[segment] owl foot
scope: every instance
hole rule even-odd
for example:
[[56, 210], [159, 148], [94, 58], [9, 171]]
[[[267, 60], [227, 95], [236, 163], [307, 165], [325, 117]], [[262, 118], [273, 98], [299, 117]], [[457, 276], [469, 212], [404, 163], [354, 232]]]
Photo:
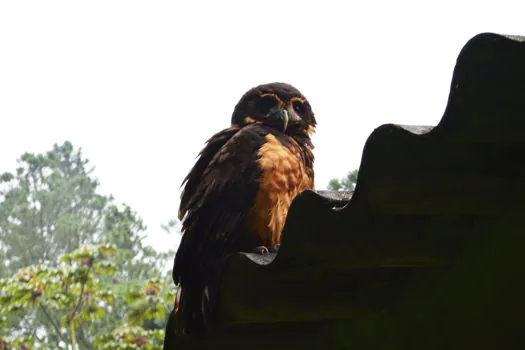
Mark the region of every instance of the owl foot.
[[256, 253], [265, 256], [269, 255], [270, 253], [269, 249], [265, 246], [258, 246], [253, 249], [253, 253]]
[[280, 245], [281, 244], [277, 244], [273, 245], [270, 249], [270, 252], [274, 252], [277, 253], [279, 251]]

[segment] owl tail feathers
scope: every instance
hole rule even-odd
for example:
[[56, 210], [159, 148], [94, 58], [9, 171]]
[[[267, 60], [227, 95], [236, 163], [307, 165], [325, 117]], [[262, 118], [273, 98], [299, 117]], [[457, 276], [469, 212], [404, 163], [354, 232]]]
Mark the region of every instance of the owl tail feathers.
[[166, 332], [165, 345], [164, 349], [170, 349], [165, 346], [168, 338], [183, 336], [203, 336], [205, 332], [213, 312], [213, 305], [210, 286], [207, 284], [197, 282], [193, 283], [188, 283], [178, 289], [173, 310], [168, 321]]

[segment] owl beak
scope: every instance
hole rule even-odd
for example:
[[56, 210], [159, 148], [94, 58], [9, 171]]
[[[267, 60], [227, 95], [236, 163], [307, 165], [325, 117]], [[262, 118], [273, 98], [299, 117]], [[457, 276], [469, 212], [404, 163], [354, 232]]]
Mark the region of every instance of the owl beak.
[[282, 109], [282, 114], [281, 118], [283, 122], [283, 132], [285, 132], [287, 128], [289, 120], [289, 115], [287, 110], [286, 109]]
[[270, 109], [265, 119], [265, 123], [282, 131], [285, 132], [288, 126], [289, 118], [289, 114], [287, 110], [279, 106]]

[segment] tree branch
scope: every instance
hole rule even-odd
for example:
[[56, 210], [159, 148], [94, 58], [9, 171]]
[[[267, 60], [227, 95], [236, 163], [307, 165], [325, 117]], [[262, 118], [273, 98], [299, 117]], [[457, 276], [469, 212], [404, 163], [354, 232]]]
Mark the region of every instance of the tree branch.
[[86, 339], [83, 328], [81, 327], [78, 328], [77, 336], [78, 340], [83, 344], [82, 349], [86, 350], [90, 350], [93, 349], [91, 345]]
[[68, 324], [72, 321], [74, 317], [77, 312], [80, 305], [82, 301], [83, 295], [87, 281], [88, 278], [92, 268], [91, 265], [88, 269], [85, 280], [83, 280], [80, 295], [78, 301], [72, 312], [70, 317], [68, 319]]
[[40, 307], [54, 328], [60, 338], [66, 345], [69, 343], [63, 336], [60, 331], [60, 329], [56, 323], [53, 320], [44, 304], [41, 301], [40, 303]]

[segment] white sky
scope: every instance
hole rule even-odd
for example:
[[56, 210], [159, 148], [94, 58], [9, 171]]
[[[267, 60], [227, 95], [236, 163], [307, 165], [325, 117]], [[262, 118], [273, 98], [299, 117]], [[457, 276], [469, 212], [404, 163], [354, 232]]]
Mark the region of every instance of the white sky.
[[148, 226], [149, 242], [157, 248], [176, 248], [177, 236], [165, 237], [159, 225], [176, 216], [179, 198], [179, 187], [205, 141], [214, 133], [228, 126], [233, 107], [244, 92], [255, 85], [276, 81], [288, 82], [300, 89], [310, 101], [318, 120], [317, 133], [314, 137], [316, 186], [323, 189], [331, 177], [339, 177], [359, 166], [363, 145], [374, 128], [386, 123], [433, 125], [438, 123], [446, 106], [451, 77], [458, 53], [470, 38], [479, 33], [525, 34], [524, 2], [487, 1], [415, 2], [399, 1], [206, 1], [0, 1], [0, 171], [14, 171], [17, 158], [24, 152], [46, 152], [53, 144], [71, 140], [94, 165], [104, 193], [112, 193], [118, 201], [127, 203], [141, 215]]

